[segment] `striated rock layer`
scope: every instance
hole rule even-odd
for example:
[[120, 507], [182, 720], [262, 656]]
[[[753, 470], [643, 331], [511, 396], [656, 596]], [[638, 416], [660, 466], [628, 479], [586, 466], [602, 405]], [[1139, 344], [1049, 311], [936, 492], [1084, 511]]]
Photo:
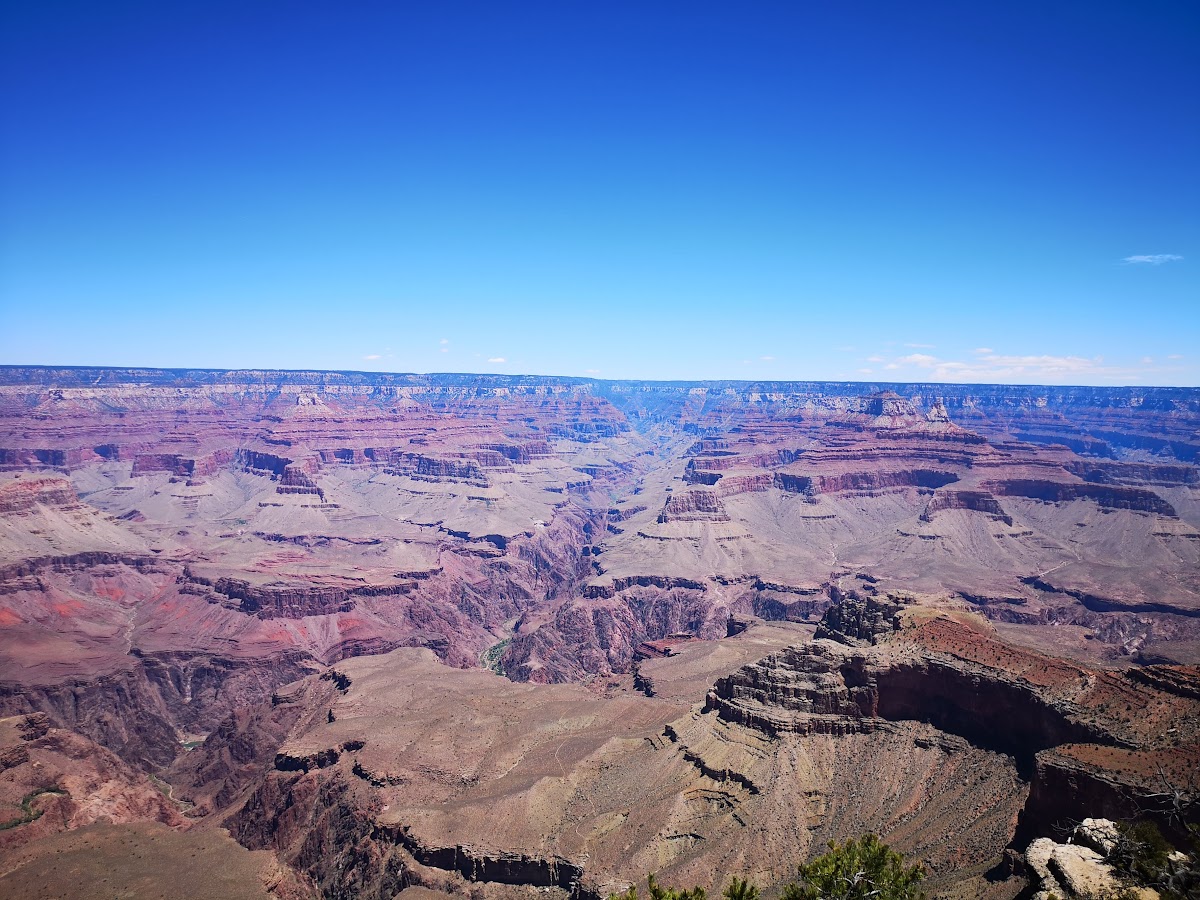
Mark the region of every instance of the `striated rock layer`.
[[[721, 642], [686, 641], [648, 663], [655, 696], [596, 695], [577, 685], [518, 685], [486, 673], [448, 672], [420, 650], [347, 661], [292, 685], [251, 717], [232, 720], [173, 772], [178, 790], [202, 812], [224, 816], [232, 833], [249, 849], [271, 849], [329, 896], [395, 891], [414, 884], [458, 893], [471, 884], [488, 896], [504, 885], [551, 888], [598, 898], [655, 870], [668, 883], [718, 884], [727, 872], [745, 873], [764, 886], [778, 885], [824, 843], [872, 830], [928, 867], [931, 890], [949, 889], [998, 862], [1004, 845], [1056, 833], [1062, 822], [1094, 816], [1118, 798], [1173, 829], [1173, 808], [1162, 803], [1156, 772], [1180, 780], [1200, 755], [1200, 671], [1175, 667], [1144, 670], [1150, 677], [1087, 669], [1007, 645], [982, 623], [904, 611], [905, 627], [867, 647], [822, 640], [795, 644], [717, 678], [702, 705], [697, 675], [715, 675], [770, 636], [770, 626], [751, 623]], [[1063, 789], [1052, 767], [1071, 754], [1089, 761], [1047, 817], [1046, 793]], [[828, 615], [830, 625], [854, 619]], [[1184, 816], [1198, 812], [1192, 796]]]
[[[1044, 833], [1064, 817], [1149, 811], [1194, 767], [1195, 662], [1200, 661], [1200, 392], [1188, 389], [778, 383], [654, 383], [530, 377], [0, 367], [0, 715], [31, 716], [185, 792], [195, 815], [225, 820], [246, 845], [269, 848], [329, 896], [512, 883], [599, 894], [649, 871], [702, 881], [736, 870], [775, 884], [824, 840], [871, 829], [925, 860], [942, 884], [984, 865], [1007, 841]], [[450, 694], [473, 716], [444, 718]]]

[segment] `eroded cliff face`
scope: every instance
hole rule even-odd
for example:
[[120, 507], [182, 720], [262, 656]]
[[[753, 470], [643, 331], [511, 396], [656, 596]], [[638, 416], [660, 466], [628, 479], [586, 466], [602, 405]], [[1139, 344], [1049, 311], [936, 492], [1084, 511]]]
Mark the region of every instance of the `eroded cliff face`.
[[86, 736], [144, 770], [155, 771], [170, 764], [181, 751], [181, 735], [206, 734], [235, 710], [257, 705], [277, 687], [304, 676], [313, 665], [300, 654], [292, 653], [253, 661], [227, 658], [203, 653], [168, 653], [139, 657], [128, 669], [91, 679], [76, 679], [50, 684], [0, 687], [0, 714], [43, 713], [56, 725]]
[[58, 478], [37, 478], [28, 480], [11, 482], [0, 486], [0, 515], [17, 516], [33, 512], [40, 506], [48, 506], [66, 509], [78, 507], [79, 501], [69, 481]]
[[[496, 896], [507, 884], [600, 897], [654, 869], [673, 882], [714, 883], [734, 867], [766, 885], [784, 880], [825, 841], [872, 830], [930, 867], [934, 889], [994, 863], [1003, 845], [1052, 830], [1061, 817], [1150, 802], [1161, 760], [1194, 761], [1200, 725], [1200, 675], [1185, 667], [1139, 669], [1137, 675], [1093, 671], [1007, 645], [981, 624], [934, 617], [911, 605], [843, 597], [821, 626], [854, 644], [823, 640], [796, 644], [717, 679], [704, 704], [689, 707], [697, 672], [728, 664], [730, 650], [750, 651], [765, 625], [743, 620], [729, 639], [677, 643], [674, 655], [656, 658], [653, 677], [661, 696], [599, 695], [579, 685], [521, 685], [485, 672], [446, 669], [427, 651], [408, 650], [348, 660], [282, 688], [252, 711], [239, 709], [164, 775], [192, 815], [217, 817], [247, 848], [271, 850], [325, 896], [384, 896], [410, 885]], [[876, 629], [897, 614], [905, 621], [899, 632]], [[1010, 727], [987, 727], [999, 717]]]
[[45, 839], [51, 835], [106, 820], [114, 823], [154, 821], [179, 828], [185, 822], [175, 805], [152, 784], [147, 776], [80, 734], [52, 727], [44, 713], [0, 718], [0, 826], [0, 851], [10, 851]]
[[241, 810], [227, 823], [231, 833], [248, 849], [269, 849], [284, 857], [315, 886], [323, 897], [389, 898], [413, 885], [449, 893], [460, 893], [465, 886], [511, 885], [541, 891], [556, 889], [574, 897], [599, 900], [599, 895], [583, 883], [584, 868], [560, 857], [510, 852], [468, 845], [428, 846], [403, 826], [379, 823], [371, 807], [376, 803], [361, 786], [338, 772], [322, 777], [305, 775], [270, 778], [248, 798]]
[[973, 627], [941, 618], [905, 630], [876, 647], [860, 650], [821, 640], [777, 653], [717, 681], [705, 705], [722, 718], [771, 734], [846, 734], [891, 731], [904, 721], [921, 721], [979, 747], [1009, 756], [1032, 787], [1015, 840], [1022, 845], [1034, 836], [1047, 836], [1062, 823], [1092, 816], [1150, 816], [1183, 838], [1182, 820], [1200, 817], [1200, 797], [1191, 792], [1189, 772], [1200, 759], [1200, 672], [1194, 667], [1152, 667], [1124, 673], [1093, 671], [1010, 647]]
[[[286, 691], [256, 722], [233, 723], [195, 752], [197, 760], [228, 759], [227, 747], [286, 730], [274, 755], [258, 750], [258, 780], [232, 778], [227, 767], [202, 765], [173, 776], [180, 795], [204, 805], [222, 791], [246, 797], [226, 821], [245, 846], [271, 849], [333, 897], [359, 890], [366, 897], [412, 883], [460, 892], [471, 886], [488, 896], [507, 883], [601, 897], [653, 869], [672, 882], [716, 883], [734, 868], [767, 885], [791, 878], [795, 866], [830, 839], [843, 839], [869, 827], [927, 862], [939, 883], [951, 883], [963, 869], [989, 861], [1008, 840], [1026, 791], [1010, 759], [918, 722], [898, 722], [868, 731], [765, 733], [683, 702], [669, 669], [721, 664], [703, 641], [693, 641], [655, 670], [664, 698], [594, 695], [577, 685], [519, 685], [479, 673], [441, 671], [411, 650], [345, 662], [328, 681], [312, 677]], [[758, 625], [731, 641], [752, 643]], [[838, 707], [846, 719], [860, 714], [854, 704]]]
[[516, 680], [548, 683], [580, 680], [589, 675], [629, 674], [639, 645], [648, 640], [660, 640], [678, 632], [710, 639], [724, 635], [728, 613], [724, 607], [714, 608], [701, 585], [675, 586], [665, 579], [662, 587], [645, 578], [618, 585], [607, 597], [596, 591], [588, 600], [566, 602], [558, 607], [551, 622], [514, 637], [504, 656], [504, 671]]
[[[369, 884], [402, 870], [414, 880], [414, 856], [437, 871], [422, 884], [443, 884], [447, 872], [485, 884], [511, 877], [526, 885], [549, 885], [547, 873], [569, 862], [586, 892], [636, 877], [654, 856], [658, 870], [705, 883], [731, 862], [765, 881], [786, 877], [786, 864], [824, 842], [872, 828], [931, 866], [935, 884], [953, 883], [958, 873], [991, 860], [1005, 844], [1052, 832], [1062, 819], [1149, 805], [1156, 787], [1153, 772], [1173, 752], [1177, 767], [1196, 756], [1196, 672], [1174, 668], [1137, 677], [1088, 670], [1010, 647], [976, 625], [937, 618], [913, 624], [867, 648], [822, 640], [789, 648], [717, 680], [704, 709], [672, 720], [628, 759], [630, 744], [583, 752], [585, 761], [558, 770], [575, 792], [564, 807], [553, 771], [537, 778], [538, 727], [562, 727], [552, 711], [529, 733], [528, 706], [498, 698], [486, 700], [532, 740], [490, 769], [487, 737], [478, 749], [439, 764], [449, 778], [431, 777], [421, 760], [461, 740], [452, 726], [439, 733], [447, 743], [409, 757], [390, 742], [405, 726], [389, 717], [421, 714], [369, 700], [368, 720], [341, 725], [340, 705], [359, 711], [384, 677], [412, 686], [414, 672], [380, 660], [373, 669], [346, 668], [352, 683], [331, 705], [333, 719], [291, 732], [266, 779], [231, 824], [251, 846], [274, 846], [319, 880], [330, 877], [330, 858], [298, 850], [316, 840], [304, 828], [321, 829], [323, 847], [344, 831]], [[537, 809], [552, 796], [560, 837], [547, 855], [542, 824], [516, 826], [507, 809]], [[830, 615], [829, 625], [863, 635], [862, 616]], [[297, 830], [275, 812], [300, 805], [305, 826]], [[798, 850], [792, 824], [800, 817], [813, 839]], [[627, 838], [652, 822], [657, 836], [647, 845]], [[493, 726], [469, 713], [460, 720], [485, 736]], [[1185, 749], [1164, 748], [1163, 735], [1179, 736]], [[560, 750], [577, 739], [564, 734], [547, 742]], [[637, 816], [623, 806], [634, 795], [644, 798]], [[476, 814], [488, 821], [487, 838], [478, 831]], [[420, 708], [420, 687], [405, 692]]]

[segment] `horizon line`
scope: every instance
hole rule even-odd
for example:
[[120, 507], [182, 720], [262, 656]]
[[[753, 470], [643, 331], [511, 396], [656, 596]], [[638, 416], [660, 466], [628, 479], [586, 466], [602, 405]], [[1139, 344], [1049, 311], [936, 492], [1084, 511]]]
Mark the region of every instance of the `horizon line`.
[[929, 387], [995, 387], [1060, 389], [1081, 388], [1200, 391], [1200, 385], [1101, 384], [1068, 383], [1058, 384], [997, 382], [904, 381], [827, 379], [771, 379], [689, 378], [667, 379], [641, 378], [604, 378], [596, 376], [552, 375], [527, 373], [469, 372], [409, 372], [348, 369], [226, 367], [188, 366], [169, 367], [155, 366], [20, 364], [0, 363], [0, 371], [25, 370], [58, 370], [112, 372], [206, 373], [211, 374], [247, 373], [349, 375], [353, 376], [415, 378], [462, 377], [517, 380], [532, 379], [547, 379], [580, 383], [696, 385], [769, 385], [804, 384]]

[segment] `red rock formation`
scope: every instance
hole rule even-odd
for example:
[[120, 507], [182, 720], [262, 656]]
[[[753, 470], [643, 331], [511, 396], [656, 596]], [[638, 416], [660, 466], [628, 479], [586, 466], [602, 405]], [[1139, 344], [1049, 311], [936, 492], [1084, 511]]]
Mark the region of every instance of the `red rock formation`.
[[244, 581], [230, 578], [222, 578], [215, 583], [213, 590], [234, 600], [238, 600], [242, 611], [264, 618], [301, 618], [314, 615], [324, 615], [351, 610], [353, 604], [345, 590], [333, 587], [307, 586], [276, 584], [253, 586]]
[[55, 833], [103, 821], [118, 823], [153, 821], [176, 827], [184, 823], [175, 806], [142, 775], [107, 750], [78, 734], [52, 727], [46, 716], [38, 714], [0, 719], [0, 825], [0, 850], [10, 850], [42, 840]]
[[[1136, 813], [1154, 815], [1166, 828], [1178, 828], [1177, 812], [1164, 803], [1164, 784], [1185, 785], [1200, 755], [1200, 669], [1176, 667], [1149, 676], [1096, 673], [1010, 647], [943, 619], [906, 635], [901, 643], [868, 651], [848, 650], [820, 642], [778, 653], [719, 680], [708, 696], [707, 707], [725, 719], [770, 733], [845, 734], [885, 730], [904, 720], [924, 721], [983, 747], [1012, 755], [1033, 783], [1017, 840], [1024, 842], [1066, 820], [1095, 816], [1130, 817]], [[1189, 794], [1183, 802], [1197, 804]]]
[[433, 458], [419, 454], [415, 459], [415, 474], [419, 477], [426, 477], [436, 479], [449, 479], [466, 481], [486, 486], [487, 482], [476, 460], [459, 459]]
[[78, 499], [70, 482], [62, 479], [43, 478], [7, 482], [0, 486], [0, 515], [19, 515], [30, 512], [39, 504], [60, 507], [69, 507], [78, 505]]
[[670, 496], [658, 517], [658, 523], [664, 523], [678, 521], [729, 521], [729, 516], [717, 495], [712, 492], [693, 489]]
[[980, 491], [950, 490], [938, 490], [930, 500], [921, 516], [922, 521], [931, 522], [935, 512], [948, 509], [962, 509], [980, 512], [989, 515], [1011, 527], [1014, 521], [1003, 509], [997, 500], [988, 493]]
[[1175, 509], [1166, 501], [1150, 490], [1119, 486], [1026, 479], [988, 481], [983, 486], [997, 495], [1023, 497], [1057, 503], [1083, 499], [1092, 500], [1104, 508], [1129, 510], [1171, 517], [1176, 517]]

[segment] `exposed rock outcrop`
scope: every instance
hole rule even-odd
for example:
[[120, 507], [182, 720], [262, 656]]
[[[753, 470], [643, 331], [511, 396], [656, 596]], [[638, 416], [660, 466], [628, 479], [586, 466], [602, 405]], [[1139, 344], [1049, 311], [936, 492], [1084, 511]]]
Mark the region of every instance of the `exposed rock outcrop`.
[[285, 654], [252, 662], [199, 653], [180, 654], [149, 654], [139, 657], [130, 669], [93, 679], [74, 679], [61, 684], [33, 685], [0, 684], [0, 715], [43, 713], [56, 727], [67, 728], [86, 736], [137, 766], [154, 772], [170, 764], [180, 752], [179, 731], [206, 733], [238, 707], [257, 705], [278, 686], [293, 681], [307, 671], [299, 654]]
[[987, 482], [985, 486], [996, 495], [1022, 497], [1056, 503], [1085, 499], [1094, 501], [1103, 508], [1128, 510], [1149, 513], [1173, 518], [1177, 515], [1172, 505], [1151, 490], [1118, 486], [1026, 479]]
[[853, 646], [872, 645], [900, 629], [900, 613], [903, 608], [902, 604], [891, 600], [882, 601], [871, 597], [863, 598], [853, 591], [846, 595], [837, 590], [838, 598], [824, 613], [817, 627], [815, 635], [817, 639], [825, 638]]
[[[1200, 711], [1198, 701], [1149, 687], [1137, 679], [1110, 673], [1091, 673], [1061, 662], [1051, 664], [982, 637], [979, 633], [944, 622], [932, 622], [893, 642], [868, 650], [844, 648], [825, 640], [777, 653], [717, 681], [705, 704], [722, 718], [773, 734], [848, 734], [886, 730], [905, 720], [923, 721], [982, 747], [1011, 755], [1033, 783], [1017, 840], [1050, 833], [1062, 820], [1092, 816], [1128, 817], [1137, 812], [1156, 817], [1164, 828], [1178, 830], [1162, 800], [1163, 779], [1186, 785], [1188, 768], [1200, 760], [1200, 729], [1190, 716]], [[1148, 715], [1160, 716], [1170, 727], [1139, 724]], [[1200, 812], [1200, 797], [1187, 799], [1192, 816]], [[1193, 670], [1187, 680], [1200, 679]]]
[[0, 487], [0, 515], [19, 515], [31, 512], [38, 504], [62, 508], [77, 506], [79, 501], [70, 482], [64, 479], [52, 478], [35, 478], [8, 482]]
[[939, 490], [930, 499], [921, 515], [921, 521], [932, 522], [936, 512], [949, 509], [964, 509], [984, 513], [1011, 527], [1013, 523], [1012, 519], [991, 494], [981, 491], [957, 490]]
[[265, 618], [298, 618], [348, 611], [353, 607], [353, 602], [344, 589], [322, 586], [274, 584], [254, 586], [245, 581], [232, 578], [222, 578], [212, 586], [217, 593], [238, 601], [243, 612]]
[[728, 522], [730, 518], [718, 496], [713, 492], [695, 489], [673, 494], [667, 501], [658, 517], [658, 523], [697, 521]]
[[1063, 844], [1045, 836], [1032, 841], [1024, 853], [1034, 890], [1031, 900], [1067, 900], [1127, 896], [1143, 900], [1157, 900], [1159, 893], [1152, 889], [1133, 886], [1121, 879], [1107, 858], [1119, 842], [1119, 834], [1114, 821], [1102, 818], [1088, 818], [1076, 826]]
[[51, 834], [103, 821], [120, 822], [152, 821], [177, 826], [183, 821], [175, 806], [145, 776], [107, 750], [79, 734], [52, 726], [44, 713], [0, 719], [0, 850], [9, 850], [47, 838]]

